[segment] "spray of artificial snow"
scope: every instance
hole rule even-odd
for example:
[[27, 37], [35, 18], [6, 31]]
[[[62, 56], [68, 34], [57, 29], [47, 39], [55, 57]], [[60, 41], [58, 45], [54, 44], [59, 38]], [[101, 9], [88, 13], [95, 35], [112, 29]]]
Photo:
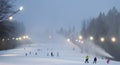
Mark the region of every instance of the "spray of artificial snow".
[[98, 46], [94, 44], [95, 43], [89, 40], [85, 40], [83, 46], [84, 47], [83, 50], [86, 51], [87, 51], [87, 53], [93, 54], [101, 56], [109, 57], [110, 58], [114, 58], [112, 56], [103, 49]]

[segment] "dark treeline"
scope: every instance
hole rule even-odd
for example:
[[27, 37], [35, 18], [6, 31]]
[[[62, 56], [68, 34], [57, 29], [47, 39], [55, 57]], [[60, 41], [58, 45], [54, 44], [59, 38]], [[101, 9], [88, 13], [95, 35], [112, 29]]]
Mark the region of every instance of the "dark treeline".
[[20, 45], [20, 41], [13, 40], [11, 39], [16, 38], [25, 34], [25, 29], [24, 24], [16, 21], [12, 21], [12, 19], [10, 22], [9, 17], [9, 16], [13, 14], [15, 12], [13, 6], [14, 6], [13, 2], [14, 4], [15, 0], [0, 0], [0, 50], [12, 49], [13, 48], [18, 47], [16, 46]]
[[[23, 36], [25, 33], [25, 28], [24, 28], [22, 23], [16, 22], [0, 22], [0, 50], [3, 50], [15, 48], [21, 44], [21, 42], [16, 40], [16, 38], [20, 37], [18, 36]], [[13, 39], [14, 37], [14, 41]]]
[[104, 36], [102, 37], [116, 36], [120, 35], [120, 28], [119, 30], [120, 24], [120, 13], [116, 10], [115, 6], [114, 8], [110, 9], [108, 13], [105, 15], [104, 13], [100, 13], [98, 17], [96, 18], [91, 19], [89, 23], [90, 24], [86, 24], [86, 22], [84, 22], [84, 24], [82, 28], [81, 34], [85, 37], [89, 36], [90, 35], [95, 36], [93, 37], [97, 37], [95, 39]]

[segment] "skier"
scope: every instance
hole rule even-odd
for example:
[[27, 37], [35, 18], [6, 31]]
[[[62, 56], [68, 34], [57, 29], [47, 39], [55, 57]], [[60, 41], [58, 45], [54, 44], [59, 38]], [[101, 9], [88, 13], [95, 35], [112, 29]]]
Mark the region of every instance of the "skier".
[[97, 59], [95, 56], [93, 63], [94, 64], [95, 63], [96, 65]]
[[27, 53], [25, 53], [25, 56], [27, 56]]
[[52, 51], [51, 54], [52, 58], [54, 55]]
[[107, 59], [107, 64], [109, 64], [110, 60], [111, 59]]
[[35, 55], [37, 55], [37, 52], [35, 52]]
[[89, 62], [88, 59], [89, 61], [89, 56], [86, 56], [85, 63], [89, 63]]

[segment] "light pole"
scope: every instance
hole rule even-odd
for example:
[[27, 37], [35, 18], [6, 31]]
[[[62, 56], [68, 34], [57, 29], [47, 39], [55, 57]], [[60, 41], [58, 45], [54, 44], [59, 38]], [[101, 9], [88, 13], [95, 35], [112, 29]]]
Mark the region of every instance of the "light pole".
[[18, 10], [14, 12], [13, 12], [7, 16], [5, 17], [1, 20], [0, 21], [0, 22], [8, 20], [11, 20], [9, 21], [13, 20], [13, 15], [17, 14], [18, 12], [23, 10], [23, 6], [20, 6]]
[[17, 14], [18, 12], [23, 10], [23, 6], [20, 6], [18, 10], [14, 12], [6, 18], [10, 20], [10, 21], [13, 20], [13, 15]]
[[21, 12], [23, 10], [23, 6], [20, 6], [19, 9]]
[[14, 15], [20, 11], [24, 10], [23, 9], [23, 6], [20, 6], [18, 10], [14, 12], [10, 15], [7, 17], [10, 17]]
[[8, 18], [11, 22], [13, 20], [13, 16], [11, 16]]

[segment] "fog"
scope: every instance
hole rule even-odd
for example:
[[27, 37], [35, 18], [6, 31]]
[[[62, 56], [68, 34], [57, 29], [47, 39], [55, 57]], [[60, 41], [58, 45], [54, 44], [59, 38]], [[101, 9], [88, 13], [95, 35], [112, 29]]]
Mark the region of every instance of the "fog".
[[33, 39], [37, 39], [38, 38], [42, 35], [46, 35], [45, 32], [49, 31], [47, 30], [54, 31], [59, 28], [62, 27], [68, 28], [75, 25], [76, 29], [80, 30], [81, 26], [81, 22], [84, 20], [88, 20], [89, 19], [97, 16], [99, 12], [106, 12], [111, 8], [114, 6], [119, 10], [120, 10], [119, 3], [120, 1], [116, 0], [94, 0], [90, 1], [86, 0], [17, 0], [15, 4], [16, 5], [15, 8], [17, 8], [22, 5], [24, 8], [24, 10], [23, 11], [19, 13], [14, 16], [15, 19], [13, 20], [17, 20], [21, 22], [24, 22], [26, 28], [27, 34], [29, 34]]
[[84, 46], [83, 51], [93, 55], [99, 56], [103, 57], [102, 56], [104, 57], [115, 58], [113, 57], [103, 49], [99, 46], [95, 45], [96, 44], [88, 39], [86, 39], [83, 45]]

